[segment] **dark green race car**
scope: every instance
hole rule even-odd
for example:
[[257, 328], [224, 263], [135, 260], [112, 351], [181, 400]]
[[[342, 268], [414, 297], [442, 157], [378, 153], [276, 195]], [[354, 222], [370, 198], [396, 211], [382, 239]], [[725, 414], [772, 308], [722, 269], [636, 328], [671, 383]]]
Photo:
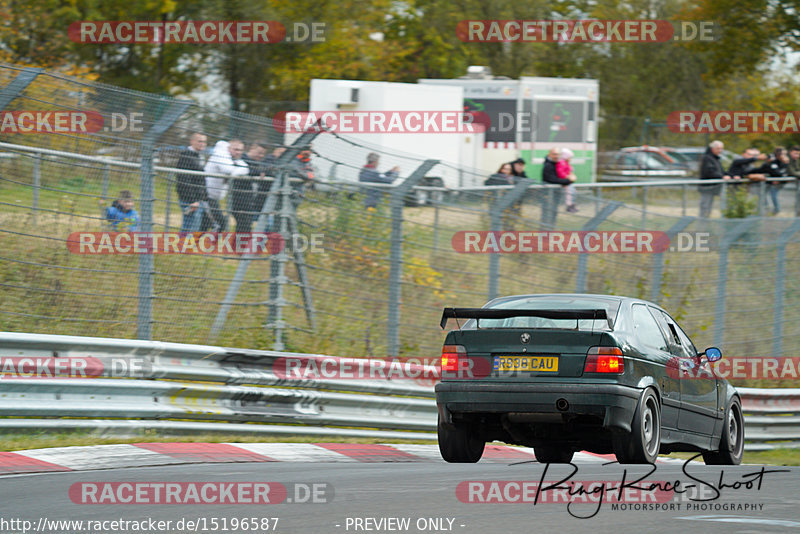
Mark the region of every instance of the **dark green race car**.
[[743, 452], [744, 430], [741, 402], [736, 390], [725, 379], [715, 376], [708, 363], [721, 359], [721, 351], [713, 347], [699, 353], [681, 327], [659, 306], [639, 299], [591, 294], [519, 295], [495, 299], [481, 308], [445, 308], [441, 328], [454, 318], [457, 328], [447, 333], [442, 354], [442, 381], [435, 388], [439, 416], [438, 437], [442, 457], [449, 462], [477, 462], [482, 455], [485, 443], [495, 440], [532, 447], [539, 462], [567, 463], [577, 450], [615, 454], [620, 463], [653, 463], [660, 452], [701, 451], [706, 464], [740, 464]]

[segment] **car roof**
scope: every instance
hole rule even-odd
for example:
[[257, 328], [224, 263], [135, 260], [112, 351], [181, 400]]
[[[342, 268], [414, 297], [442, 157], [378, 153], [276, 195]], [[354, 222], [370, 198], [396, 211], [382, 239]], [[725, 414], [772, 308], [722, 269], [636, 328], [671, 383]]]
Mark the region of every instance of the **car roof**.
[[569, 297], [573, 298], [577, 297], [584, 298], [601, 299], [616, 302], [633, 304], [638, 303], [650, 305], [660, 309], [664, 309], [656, 303], [639, 298], [615, 295], [583, 293], [543, 293], [541, 294], [530, 294], [510, 295], [496, 298], [486, 303], [485, 306], [491, 303], [501, 302], [513, 300], [537, 297]]
[[527, 298], [546, 297], [578, 297], [600, 299], [619, 302], [629, 300], [639, 300], [628, 297], [602, 294], [576, 293], [544, 293], [540, 294], [527, 294], [511, 295], [500, 297], [493, 299], [486, 303], [515, 300], [519, 300]]
[[621, 148], [619, 152], [624, 153], [631, 153], [642, 152], [655, 153], [660, 155], [670, 163], [676, 163], [675, 159], [667, 152], [673, 150], [667, 147], [663, 147], [648, 145], [643, 145], [641, 146], [631, 147], [627, 147]]

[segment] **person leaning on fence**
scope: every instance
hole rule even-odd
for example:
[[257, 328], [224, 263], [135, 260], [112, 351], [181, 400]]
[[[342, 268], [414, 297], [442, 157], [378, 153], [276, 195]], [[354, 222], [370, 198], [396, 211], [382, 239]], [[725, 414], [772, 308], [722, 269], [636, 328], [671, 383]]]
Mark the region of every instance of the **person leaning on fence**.
[[[243, 141], [236, 139], [229, 141], [218, 141], [204, 168], [205, 173], [226, 175], [230, 177], [242, 176], [248, 174], [249, 168], [241, 158], [244, 148]], [[228, 177], [206, 176], [205, 181], [208, 200], [208, 217], [201, 226], [201, 231], [206, 231], [210, 229], [215, 232], [227, 231], [227, 217], [222, 208], [221, 204], [228, 191]]]
[[[206, 200], [205, 176], [179, 173], [176, 176], [176, 187], [181, 211], [183, 215], [181, 232], [193, 232], [198, 230], [200, 226], [203, 212], [203, 205]], [[197, 132], [190, 137], [189, 146], [180, 151], [176, 167], [180, 169], [203, 172], [204, 168], [204, 162], [202, 156], [207, 144], [207, 138], [204, 134]]]
[[[775, 178], [788, 177], [790, 159], [785, 148], [781, 147], [776, 147], [773, 153], [773, 157], [756, 170], [756, 172], [763, 173], [767, 176], [767, 181], [770, 177]], [[778, 199], [779, 192], [783, 185], [783, 182], [775, 181], [768, 181], [768, 189], [773, 206], [773, 215], [777, 215], [780, 211], [779, 198]]]
[[251, 144], [246, 154], [242, 155], [242, 159], [248, 166], [248, 178], [236, 178], [232, 180], [231, 189], [230, 205], [232, 214], [236, 222], [236, 232], [250, 232], [256, 211], [260, 213], [262, 206], [256, 206], [257, 198], [257, 181], [254, 177], [264, 178], [269, 164], [265, 160], [269, 144], [265, 141], [258, 141]]
[[562, 147], [559, 160], [556, 163], [556, 171], [558, 178], [570, 180], [568, 185], [563, 186], [566, 192], [566, 208], [568, 212], [577, 212], [578, 210], [575, 204], [576, 191], [574, 184], [576, 177], [571, 164], [571, 160], [574, 154], [570, 149]]
[[119, 193], [119, 198], [113, 202], [111, 206], [106, 209], [106, 219], [110, 224], [112, 231], [138, 231], [140, 219], [138, 214], [134, 207], [133, 197], [130, 191], [124, 190]]
[[497, 171], [497, 172], [491, 175], [484, 183], [485, 186], [514, 185], [515, 182], [512, 173], [512, 163], [503, 163]]
[[763, 174], [757, 173], [754, 162], [767, 159], [767, 155], [761, 153], [757, 148], [747, 148], [742, 152], [741, 156], [734, 159], [729, 168], [727, 174], [733, 179], [739, 179], [746, 178], [752, 181], [759, 181], [765, 178]]
[[[700, 180], [709, 180], [730, 179], [730, 176], [724, 172], [720, 158], [724, 145], [721, 141], [713, 140], [709, 145], [701, 160], [700, 169]], [[710, 184], [708, 185], [699, 185], [700, 199], [699, 216], [702, 218], [708, 218], [711, 214], [713, 206], [714, 196], [719, 195], [723, 184]]]
[[[379, 161], [379, 154], [372, 152], [367, 155], [367, 162], [361, 170], [359, 174], [359, 182], [364, 183], [375, 183], [392, 184], [397, 177], [399, 172], [399, 167], [395, 166], [390, 170], [385, 173], [381, 173], [376, 169]], [[365, 188], [364, 207], [369, 210], [374, 210], [382, 198], [385, 192], [378, 188]]]

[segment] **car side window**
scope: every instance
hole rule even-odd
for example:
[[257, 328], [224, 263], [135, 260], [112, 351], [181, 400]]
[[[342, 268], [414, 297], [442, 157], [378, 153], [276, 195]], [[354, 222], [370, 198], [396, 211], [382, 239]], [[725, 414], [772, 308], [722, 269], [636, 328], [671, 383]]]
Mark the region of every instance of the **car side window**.
[[661, 310], [653, 308], [651, 310], [657, 318], [669, 337], [674, 350], [673, 352], [678, 356], [689, 357], [695, 357], [696, 352], [693, 345], [686, 335], [672, 318], [667, 314]]
[[[698, 351], [694, 345], [691, 340], [685, 332], [677, 323], [678, 322], [673, 321], [672, 323], [676, 330], [679, 338], [684, 349], [689, 357], [695, 357]], [[670, 317], [667, 315], [668, 319]]]
[[646, 306], [639, 304], [632, 305], [632, 318], [634, 333], [636, 339], [642, 348], [647, 348], [668, 351], [668, 345], [657, 322], [648, 310]]

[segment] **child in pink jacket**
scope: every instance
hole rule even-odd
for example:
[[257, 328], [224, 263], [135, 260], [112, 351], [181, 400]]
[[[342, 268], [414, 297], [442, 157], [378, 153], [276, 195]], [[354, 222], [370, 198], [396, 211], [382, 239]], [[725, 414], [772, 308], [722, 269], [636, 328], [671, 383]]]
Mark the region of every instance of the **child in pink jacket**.
[[[569, 148], [562, 148], [561, 152], [561, 156], [556, 163], [556, 172], [558, 177], [568, 179], [574, 182], [576, 178], [576, 176], [573, 171], [570, 161], [574, 154]], [[563, 187], [566, 187], [566, 204], [568, 212], [577, 212], [578, 210], [575, 204], [575, 193], [576, 193], [574, 185], [572, 183]]]

